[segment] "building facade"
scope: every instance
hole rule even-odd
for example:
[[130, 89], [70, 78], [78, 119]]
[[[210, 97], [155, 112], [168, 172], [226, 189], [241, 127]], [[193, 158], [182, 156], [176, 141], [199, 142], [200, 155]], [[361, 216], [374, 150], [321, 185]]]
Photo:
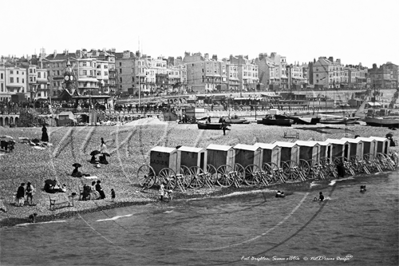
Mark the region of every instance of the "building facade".
[[368, 74], [370, 79], [371, 84], [370, 84], [372, 88], [379, 89], [397, 89], [398, 87], [398, 66], [390, 62], [389, 62], [385, 64], [384, 64], [379, 67], [375, 64], [374, 63], [372, 68], [368, 70]]
[[288, 78], [286, 66], [287, 66], [286, 58], [274, 52], [269, 56], [265, 53], [259, 54], [258, 58], [256, 58], [254, 62], [258, 67], [259, 86], [260, 90], [274, 90], [272, 91], [287, 90], [288, 88]]
[[330, 89], [333, 88], [339, 88], [343, 85], [344, 79], [344, 67], [341, 63], [340, 59], [336, 59], [335, 62], [332, 57], [327, 58], [325, 57], [320, 57], [317, 61], [313, 63], [313, 81], [316, 88]]
[[205, 54], [203, 58], [200, 54], [194, 54], [193, 56], [189, 55], [182, 60], [187, 63], [185, 63], [187, 70], [187, 87], [189, 92], [196, 93], [203, 93], [223, 91], [227, 91], [227, 63], [222, 61], [218, 61], [215, 57], [209, 59], [209, 54]]
[[239, 90], [242, 92], [256, 91], [258, 83], [259, 83], [258, 72], [258, 65], [256, 65], [253, 61], [248, 59], [248, 56], [245, 57], [241, 55], [239, 56], [230, 56], [229, 63], [237, 65], [238, 69], [238, 78], [240, 82], [239, 86]]

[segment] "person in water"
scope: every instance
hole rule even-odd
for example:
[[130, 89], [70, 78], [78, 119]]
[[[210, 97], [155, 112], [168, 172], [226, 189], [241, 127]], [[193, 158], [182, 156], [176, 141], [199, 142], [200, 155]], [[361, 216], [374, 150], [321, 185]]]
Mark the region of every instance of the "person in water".
[[275, 197], [285, 197], [285, 196], [284, 192], [278, 190]]
[[324, 196], [321, 191], [319, 194], [319, 199], [320, 201], [324, 201]]
[[366, 187], [367, 186], [363, 185], [361, 186], [360, 187], [360, 192], [362, 193], [366, 192]]

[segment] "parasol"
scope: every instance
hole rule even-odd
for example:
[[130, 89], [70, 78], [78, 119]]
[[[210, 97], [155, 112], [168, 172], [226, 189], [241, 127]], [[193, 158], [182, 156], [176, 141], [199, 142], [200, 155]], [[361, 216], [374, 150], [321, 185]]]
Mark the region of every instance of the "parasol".
[[90, 155], [93, 156], [98, 155], [96, 154], [101, 154], [101, 152], [97, 150], [95, 150], [91, 152]]
[[49, 184], [53, 186], [55, 186], [57, 182], [56, 180], [48, 179], [44, 181], [45, 184]]
[[75, 164], [71, 165], [77, 168], [82, 167], [82, 165], [78, 163], [73, 163]]
[[111, 157], [110, 156], [110, 154], [106, 152], [101, 153], [103, 154], [103, 156]]
[[386, 134], [386, 138], [392, 138], [393, 137], [393, 133], [391, 132], [390, 132]]

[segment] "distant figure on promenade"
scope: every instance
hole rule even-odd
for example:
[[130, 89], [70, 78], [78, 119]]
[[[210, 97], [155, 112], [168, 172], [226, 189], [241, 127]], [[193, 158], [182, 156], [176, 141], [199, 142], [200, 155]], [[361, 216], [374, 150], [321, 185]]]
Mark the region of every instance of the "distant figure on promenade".
[[46, 124], [43, 124], [42, 131], [42, 136], [41, 141], [44, 142], [48, 142], [49, 140], [48, 134], [47, 133], [47, 129], [45, 125]]
[[363, 185], [361, 186], [360, 187], [360, 192], [362, 193], [366, 192], [366, 187], [367, 186]]

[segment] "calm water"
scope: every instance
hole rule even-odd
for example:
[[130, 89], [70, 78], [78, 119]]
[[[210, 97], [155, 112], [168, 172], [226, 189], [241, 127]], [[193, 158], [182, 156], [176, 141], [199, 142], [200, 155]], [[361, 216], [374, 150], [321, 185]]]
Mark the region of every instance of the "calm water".
[[[322, 188], [315, 186], [308, 192], [297, 192], [282, 199], [274, 198], [271, 194], [261, 193], [244, 194], [227, 197], [153, 204], [144, 206], [134, 206], [88, 214], [73, 219], [52, 223], [32, 224], [1, 229], [1, 265], [223, 265], [227, 264], [238, 265], [334, 265], [345, 263], [336, 259], [347, 259], [345, 265], [398, 265], [398, 201], [399, 181], [398, 172], [387, 175], [363, 177], [338, 182]], [[324, 203], [314, 202], [313, 198], [322, 190], [327, 199]], [[367, 192], [363, 194], [359, 192], [360, 185], [367, 185]]]

